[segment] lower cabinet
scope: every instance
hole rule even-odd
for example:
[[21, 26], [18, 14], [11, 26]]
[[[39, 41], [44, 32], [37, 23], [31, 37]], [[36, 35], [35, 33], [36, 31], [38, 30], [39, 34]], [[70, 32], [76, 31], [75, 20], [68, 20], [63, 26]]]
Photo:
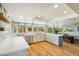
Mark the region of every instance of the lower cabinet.
[[40, 33], [37, 33], [33, 41], [36, 42], [44, 41], [45, 39], [44, 35]]
[[51, 42], [52, 36], [50, 35], [46, 35], [47, 37], [47, 41], [50, 42]]
[[58, 46], [62, 46], [63, 44], [63, 36], [58, 36], [57, 34], [53, 34], [52, 36], [52, 40], [51, 43], [53, 43], [57, 45]]
[[33, 42], [33, 36], [26, 36], [26, 40], [28, 44], [29, 42], [29, 44]]
[[58, 46], [62, 46], [63, 44], [63, 37], [61, 36], [56, 35], [58, 34], [45, 34], [37, 33], [36, 35], [32, 35], [26, 36], [26, 39], [27, 43], [30, 43], [28, 44], [33, 43], [43, 41], [45, 40], [49, 42], [57, 45]]
[[40, 33], [35, 34], [37, 35], [32, 35], [26, 36], [26, 39], [27, 43], [33, 43], [43, 41], [45, 40], [45, 35]]
[[38, 35], [37, 34], [33, 40], [33, 43], [41, 41], [40, 40], [40, 36]]
[[[34, 36], [33, 41], [33, 43], [38, 42], [38, 38], [35, 37], [37, 36]], [[37, 39], [37, 40], [36, 41], [36, 39]]]
[[58, 34], [53, 34], [49, 35], [46, 35], [47, 39], [47, 41], [54, 44], [58, 46], [62, 46], [63, 44], [63, 37], [61, 36], [56, 35]]

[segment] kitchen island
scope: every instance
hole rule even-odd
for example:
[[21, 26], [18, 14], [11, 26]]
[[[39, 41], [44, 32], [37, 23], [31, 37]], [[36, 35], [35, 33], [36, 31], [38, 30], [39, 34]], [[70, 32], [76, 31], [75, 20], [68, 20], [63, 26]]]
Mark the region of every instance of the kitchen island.
[[20, 37], [16, 36], [9, 36], [7, 37], [3, 40], [0, 42], [0, 55], [3, 56], [24, 56], [29, 55], [27, 53], [29, 46], [25, 40], [24, 40], [23, 36], [18, 36]]

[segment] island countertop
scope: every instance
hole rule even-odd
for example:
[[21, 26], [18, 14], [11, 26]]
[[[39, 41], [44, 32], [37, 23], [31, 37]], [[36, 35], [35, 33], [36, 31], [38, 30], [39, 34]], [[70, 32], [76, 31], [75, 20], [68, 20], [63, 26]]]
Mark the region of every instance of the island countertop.
[[8, 37], [4, 39], [4, 40], [0, 42], [0, 55], [2, 55], [14, 52], [24, 49], [28, 49], [29, 47], [29, 46], [22, 36], [18, 37], [17, 36], [15, 37]]

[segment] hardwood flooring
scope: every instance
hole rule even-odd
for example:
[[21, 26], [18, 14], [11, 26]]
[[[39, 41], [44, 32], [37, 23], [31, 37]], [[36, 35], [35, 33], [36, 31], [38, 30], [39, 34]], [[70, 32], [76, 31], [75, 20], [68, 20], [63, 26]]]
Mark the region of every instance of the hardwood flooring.
[[75, 45], [76, 44], [72, 44], [65, 42], [64, 41], [64, 45], [61, 47], [59, 47], [53, 44], [46, 42], [38, 42], [40, 43], [31, 44], [28, 51], [28, 55], [31, 56], [79, 56], [79, 46]]

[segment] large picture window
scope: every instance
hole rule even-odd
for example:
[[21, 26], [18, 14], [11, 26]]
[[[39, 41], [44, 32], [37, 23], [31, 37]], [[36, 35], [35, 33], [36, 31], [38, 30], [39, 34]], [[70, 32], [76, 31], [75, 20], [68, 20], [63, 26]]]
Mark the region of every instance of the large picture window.
[[28, 23], [24, 23], [16, 22], [17, 23], [13, 23], [12, 28], [13, 32], [14, 32], [17, 33], [15, 32], [19, 33], [32, 32], [45, 32], [45, 25], [37, 24]]

